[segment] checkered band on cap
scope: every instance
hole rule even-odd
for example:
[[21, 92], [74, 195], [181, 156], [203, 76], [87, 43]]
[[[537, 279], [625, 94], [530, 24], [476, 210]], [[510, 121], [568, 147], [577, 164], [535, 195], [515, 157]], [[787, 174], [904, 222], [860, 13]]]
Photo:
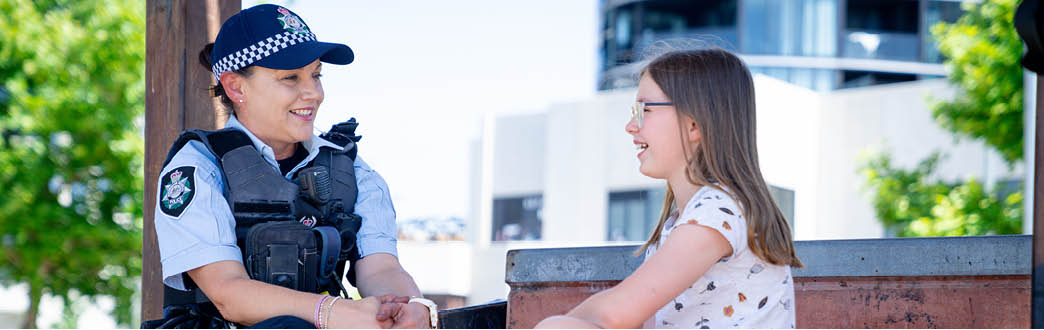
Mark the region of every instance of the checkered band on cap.
[[267, 38], [225, 57], [214, 63], [212, 70], [217, 81], [220, 81], [221, 74], [225, 72], [239, 70], [292, 45], [309, 41], [317, 41], [316, 37], [312, 32], [296, 33], [292, 31], [287, 31]]

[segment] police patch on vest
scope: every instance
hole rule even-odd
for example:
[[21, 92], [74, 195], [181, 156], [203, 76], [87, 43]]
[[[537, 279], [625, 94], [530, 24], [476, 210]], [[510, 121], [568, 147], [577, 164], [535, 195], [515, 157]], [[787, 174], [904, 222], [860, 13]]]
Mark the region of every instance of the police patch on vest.
[[304, 216], [299, 219], [301, 223], [311, 228], [315, 225], [317, 221], [315, 217], [313, 216]]
[[179, 218], [180, 216], [191, 202], [195, 194], [194, 189], [196, 188], [194, 180], [194, 172], [195, 168], [191, 166], [184, 166], [173, 169], [162, 176], [160, 196], [160, 208], [163, 213], [171, 217]]

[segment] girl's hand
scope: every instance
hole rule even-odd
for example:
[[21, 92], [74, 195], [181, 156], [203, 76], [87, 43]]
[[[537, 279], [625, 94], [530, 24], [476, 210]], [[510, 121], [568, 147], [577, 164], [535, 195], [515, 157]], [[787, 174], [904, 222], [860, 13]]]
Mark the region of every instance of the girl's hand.
[[361, 300], [354, 301], [338, 300], [331, 309], [328, 322], [327, 327], [332, 329], [337, 328], [369, 328], [373, 329], [380, 328], [384, 328], [381, 323], [377, 321], [377, 314], [381, 303], [379, 299], [375, 297], [368, 297]]
[[428, 307], [418, 303], [409, 304], [410, 297], [404, 296], [385, 295], [378, 298], [382, 303], [377, 315], [377, 320], [383, 325], [387, 325], [391, 328], [406, 328], [425, 329], [430, 328], [430, 316]]
[[676, 297], [696, 281], [721, 258], [732, 254], [732, 249], [725, 237], [713, 229], [702, 225], [687, 224], [677, 227], [665, 240], [660, 248], [640, 265], [634, 272], [617, 285], [607, 290], [596, 293], [571, 310], [566, 316], [555, 317], [539, 324], [538, 327], [570, 328], [584, 327], [584, 323], [588, 323], [587, 327], [614, 328], [634, 328], [643, 326], [644, 322], [653, 316], [657, 310]]

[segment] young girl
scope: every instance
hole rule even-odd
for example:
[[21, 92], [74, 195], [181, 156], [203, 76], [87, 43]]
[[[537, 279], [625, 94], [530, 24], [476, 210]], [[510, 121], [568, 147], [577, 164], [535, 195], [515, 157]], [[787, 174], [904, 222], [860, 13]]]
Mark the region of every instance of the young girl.
[[795, 327], [794, 296], [791, 269], [802, 265], [795, 253], [788, 224], [772, 199], [759, 169], [756, 142], [754, 88], [749, 71], [737, 57], [720, 49], [669, 52], [653, 60], [642, 73], [631, 120], [625, 130], [634, 137], [642, 175], [667, 180], [667, 192], [658, 226], [639, 252], [645, 251], [645, 261], [635, 272], [616, 286], [592, 296], [565, 315], [549, 317], [538, 324], [536, 328], [634, 328], [640, 326], [662, 328], [791, 328]]

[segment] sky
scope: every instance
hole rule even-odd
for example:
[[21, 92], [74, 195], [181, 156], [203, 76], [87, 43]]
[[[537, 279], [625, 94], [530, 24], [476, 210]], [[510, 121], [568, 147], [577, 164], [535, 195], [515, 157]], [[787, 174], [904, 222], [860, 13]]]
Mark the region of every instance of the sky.
[[[455, 216], [467, 219], [470, 214], [469, 196], [470, 160], [470, 144], [480, 138], [483, 115], [543, 112], [550, 104], [588, 98], [596, 93], [598, 13], [598, 0], [458, 1], [269, 1], [286, 6], [300, 16], [321, 41], [347, 44], [355, 52], [355, 61], [347, 66], [323, 65], [323, 83], [326, 96], [317, 116], [316, 126], [325, 131], [333, 124], [355, 116], [360, 123], [360, 156], [387, 180], [399, 219]], [[247, 8], [260, 2], [242, 1]]]

